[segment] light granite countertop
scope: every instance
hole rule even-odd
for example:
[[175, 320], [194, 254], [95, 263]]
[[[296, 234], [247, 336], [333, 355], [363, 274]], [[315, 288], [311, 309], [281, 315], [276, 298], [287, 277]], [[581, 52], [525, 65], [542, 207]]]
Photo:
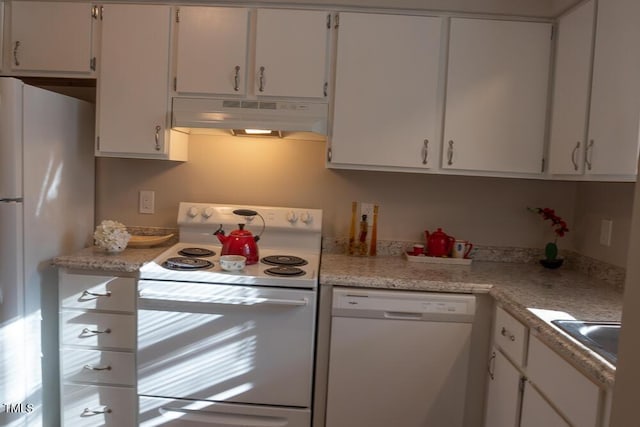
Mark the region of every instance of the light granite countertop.
[[[601, 280], [592, 278], [583, 273], [566, 268], [549, 270], [535, 264], [474, 261], [471, 266], [433, 264], [410, 262], [401, 256], [355, 257], [336, 254], [322, 254], [320, 273], [321, 285], [441, 292], [488, 293], [503, 307], [526, 325], [544, 342], [597, 383], [606, 388], [613, 385], [615, 369], [602, 359], [573, 341], [527, 309], [532, 308], [562, 311], [580, 320], [597, 320], [620, 321], [622, 309], [622, 294], [620, 290]], [[132, 273], [165, 250], [167, 245], [151, 248], [128, 248], [118, 254], [109, 254], [97, 247], [88, 247], [74, 254], [56, 257], [52, 263], [60, 268], [102, 270], [112, 272]]]
[[620, 321], [622, 311], [622, 291], [598, 279], [594, 279], [577, 271], [566, 269], [549, 270], [535, 264], [488, 262], [474, 262], [471, 266], [434, 264], [411, 262], [400, 256], [370, 257], [352, 257], [344, 255], [327, 254], [322, 257], [320, 280], [322, 285], [441, 292], [488, 293], [503, 307], [530, 328], [535, 335], [597, 383], [606, 388], [613, 386], [615, 369], [601, 358], [568, 338], [528, 309], [532, 308], [561, 311], [581, 320], [595, 320]]

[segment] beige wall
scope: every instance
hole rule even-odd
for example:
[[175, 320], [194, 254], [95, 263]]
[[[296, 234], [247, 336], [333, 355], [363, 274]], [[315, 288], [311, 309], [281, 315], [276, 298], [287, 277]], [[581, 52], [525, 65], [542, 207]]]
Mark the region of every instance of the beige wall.
[[[423, 230], [440, 227], [456, 237], [468, 239], [478, 244], [523, 247], [541, 247], [552, 235], [549, 224], [526, 210], [527, 206], [554, 207], [562, 217], [567, 219], [572, 230], [560, 243], [561, 247], [572, 248], [577, 235], [573, 231], [573, 219], [578, 194], [588, 194], [589, 187], [579, 191], [581, 183], [534, 180], [335, 170], [324, 168], [325, 144], [317, 141], [267, 140], [231, 137], [195, 136], [190, 137], [190, 161], [185, 163], [144, 160], [99, 158], [97, 162], [97, 193], [96, 220], [117, 219], [129, 225], [156, 226], [175, 226], [178, 202], [184, 201], [285, 206], [320, 208], [324, 210], [324, 235], [344, 237], [348, 234], [351, 201], [356, 200], [380, 203], [379, 238], [383, 240], [400, 240], [413, 241], [421, 238]], [[137, 214], [138, 192], [142, 188], [156, 191], [156, 215]]]

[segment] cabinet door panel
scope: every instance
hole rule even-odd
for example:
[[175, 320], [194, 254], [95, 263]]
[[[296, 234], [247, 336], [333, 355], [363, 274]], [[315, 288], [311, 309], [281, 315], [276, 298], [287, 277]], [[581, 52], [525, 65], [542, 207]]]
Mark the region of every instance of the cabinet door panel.
[[568, 14], [559, 18], [556, 53], [555, 76], [551, 124], [549, 163], [549, 172], [553, 174], [582, 174], [584, 166], [584, 157], [586, 142], [586, 124], [590, 84], [590, 76], [594, 23], [595, 1], [590, 0]]
[[586, 156], [593, 167], [587, 167], [586, 174], [594, 174], [636, 175], [638, 156], [638, 135], [640, 120], [640, 81], [638, 77], [640, 70], [640, 55], [630, 54], [636, 50], [640, 34], [640, 27], [637, 22], [637, 18], [640, 14], [640, 3], [636, 0], [603, 0], [598, 3], [598, 9], [589, 128], [589, 142], [593, 140], [593, 146]]
[[440, 55], [441, 22], [439, 18], [413, 16], [342, 13], [340, 17], [336, 70], [335, 104], [333, 130], [331, 142], [332, 163], [372, 166], [427, 168], [437, 165], [437, 143], [439, 118], [437, 108]]
[[98, 119], [99, 153], [133, 153], [141, 155], [160, 155], [165, 153], [165, 135], [168, 113], [170, 6], [161, 5], [139, 5], [105, 4], [104, 9], [101, 50], [101, 62], [98, 81]]
[[451, 22], [450, 43], [445, 114], [445, 131], [443, 157], [443, 168], [473, 170], [500, 172], [541, 173], [547, 104], [548, 80], [551, 42], [551, 24], [524, 22], [453, 18]]
[[319, 98], [324, 98], [327, 64], [327, 50], [328, 42], [327, 13], [320, 11], [305, 11], [258, 9], [257, 16], [256, 54], [255, 66], [256, 80], [256, 95]]
[[90, 72], [90, 67], [92, 40], [92, 22], [91, 7], [90, 3], [42, 2], [21, 1], [11, 3], [11, 27], [12, 69], [16, 70], [37, 71]]
[[246, 93], [248, 24], [249, 20], [249, 13], [247, 9], [239, 8], [207, 7], [187, 7], [180, 7], [177, 34], [177, 80], [176, 91], [180, 93], [197, 93], [242, 95]]
[[492, 355], [492, 376], [489, 377], [489, 384], [487, 394], [486, 416], [485, 421], [485, 427], [517, 427], [519, 415], [520, 397], [519, 386], [520, 388], [520, 373], [502, 354], [498, 349], [494, 347]]
[[529, 382], [526, 381], [523, 396], [522, 411], [520, 427], [571, 427], [531, 385]]

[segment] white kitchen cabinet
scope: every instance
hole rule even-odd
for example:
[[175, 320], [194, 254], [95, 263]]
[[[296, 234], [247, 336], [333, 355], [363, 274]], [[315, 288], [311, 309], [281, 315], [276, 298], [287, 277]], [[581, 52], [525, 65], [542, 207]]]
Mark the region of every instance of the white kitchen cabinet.
[[491, 354], [489, 372], [489, 379], [487, 393], [485, 420], [485, 427], [517, 427], [520, 413], [520, 404], [521, 396], [520, 389], [522, 376], [520, 372], [503, 354], [497, 347], [494, 347]]
[[552, 25], [547, 23], [458, 18], [451, 18], [445, 113], [444, 143], [442, 151], [442, 168], [456, 170], [541, 174], [545, 133]]
[[97, 120], [96, 155], [101, 156], [146, 158], [156, 159], [187, 160], [187, 135], [168, 129], [169, 117], [169, 55], [171, 24], [171, 6], [164, 5], [105, 4], [102, 9], [101, 57], [97, 87]]
[[248, 34], [249, 30], [249, 9], [243, 8], [185, 6], [177, 9], [176, 30], [177, 41], [176, 58], [176, 92], [182, 94], [197, 94], [246, 95]]
[[640, 3], [636, 0], [599, 0], [598, 5], [594, 59], [585, 173], [592, 179], [597, 179], [601, 176], [613, 175], [635, 181], [638, 160], [640, 113], [640, 55], [630, 54], [636, 50], [640, 36], [640, 27], [637, 20], [640, 15]]
[[4, 65], [4, 1], [0, 1], [0, 72], [4, 71], [3, 70]]
[[328, 14], [322, 11], [297, 10], [257, 9], [255, 73], [256, 95], [261, 96], [273, 96], [315, 98], [325, 99], [327, 95], [327, 86], [329, 29]]
[[119, 277], [91, 271], [83, 272], [63, 270], [59, 270], [59, 303], [61, 410], [63, 426], [134, 426], [137, 412], [135, 351], [136, 345], [136, 282], [134, 277]]
[[601, 425], [600, 421], [603, 404], [604, 393], [600, 388], [543, 343], [536, 336], [530, 336], [527, 372], [528, 378], [536, 387], [558, 410], [569, 421], [571, 425], [583, 427], [597, 427]]
[[[274, 9], [258, 9], [215, 7], [180, 7], [177, 18], [176, 94], [200, 94], [310, 98], [325, 99], [327, 89], [328, 45], [329, 41], [328, 14], [322, 11]], [[250, 48], [249, 39], [255, 40], [255, 51]], [[253, 64], [253, 69], [248, 70], [248, 64]], [[250, 20], [251, 14], [255, 14], [255, 20]]]
[[328, 166], [367, 169], [401, 169], [424, 170], [437, 166], [439, 154], [439, 135], [440, 117], [438, 113], [438, 91], [441, 47], [441, 19], [432, 17], [355, 13], [343, 13], [339, 15], [333, 122], [333, 129], [328, 148]]
[[95, 58], [93, 52], [93, 28], [96, 17], [95, 9], [90, 3], [23, 1], [15, 1], [10, 4], [10, 64], [12, 72], [29, 71], [70, 73], [82, 75], [91, 74], [95, 68]]
[[574, 175], [584, 173], [584, 159], [585, 159], [587, 115], [591, 82], [590, 80], [595, 11], [595, 0], [588, 0], [558, 19], [555, 72], [550, 137], [549, 160], [549, 173], [554, 174]]
[[524, 385], [522, 408], [520, 427], [571, 427], [539, 393], [527, 380]]

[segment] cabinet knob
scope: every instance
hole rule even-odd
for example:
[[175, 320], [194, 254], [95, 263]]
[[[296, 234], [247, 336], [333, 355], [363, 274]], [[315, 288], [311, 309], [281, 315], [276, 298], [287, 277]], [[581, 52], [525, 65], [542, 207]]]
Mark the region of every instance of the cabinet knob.
[[516, 339], [515, 335], [510, 332], [504, 327], [502, 327], [501, 331], [501, 335], [508, 338], [512, 342], [516, 340]]

